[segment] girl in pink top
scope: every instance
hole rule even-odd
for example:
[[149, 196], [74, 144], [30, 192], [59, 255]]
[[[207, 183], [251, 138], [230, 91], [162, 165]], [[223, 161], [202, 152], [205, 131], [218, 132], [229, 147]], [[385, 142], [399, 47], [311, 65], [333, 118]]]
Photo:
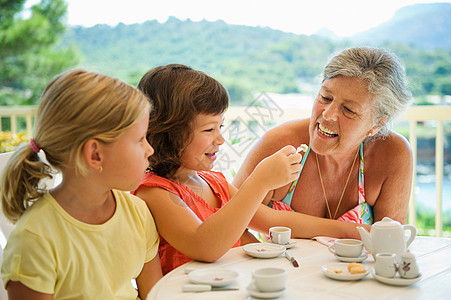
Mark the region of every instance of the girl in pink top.
[[227, 183], [224, 177], [221, 173], [211, 171], [220, 147], [224, 142], [221, 130], [224, 119], [223, 115], [228, 106], [228, 94], [224, 87], [217, 81], [204, 73], [183, 65], [174, 64], [158, 67], [149, 71], [141, 80], [138, 87], [150, 100], [152, 107], [147, 138], [155, 150], [155, 154], [149, 158], [150, 170], [145, 176], [135, 194], [146, 202], [155, 220], [161, 239], [159, 250], [163, 273], [167, 273], [174, 268], [193, 259], [208, 262], [215, 261], [233, 246], [239, 245], [239, 240], [266, 194], [271, 190], [287, 184], [298, 177], [301, 156], [293, 146], [286, 146], [260, 163], [239, 190]]

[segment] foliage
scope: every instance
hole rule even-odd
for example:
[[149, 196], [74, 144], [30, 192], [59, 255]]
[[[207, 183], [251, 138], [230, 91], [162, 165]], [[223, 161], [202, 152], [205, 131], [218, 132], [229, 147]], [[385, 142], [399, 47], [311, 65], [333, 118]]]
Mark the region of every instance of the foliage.
[[[416, 226], [418, 233], [418, 235], [422, 235], [431, 236], [435, 235], [435, 212], [433, 209], [417, 203], [416, 210]], [[443, 236], [447, 237], [451, 237], [451, 211], [449, 210], [443, 212], [442, 216], [443, 228]]]
[[26, 136], [26, 133], [22, 133], [14, 134], [10, 132], [6, 132], [0, 131], [0, 153], [14, 151], [16, 147], [20, 144], [24, 142], [29, 142], [29, 137]]
[[[128, 25], [120, 24], [116, 26], [99, 25], [89, 28], [77, 26], [67, 32], [62, 45], [77, 44], [83, 56], [80, 66], [118, 77], [136, 86], [141, 76], [152, 67], [174, 62], [186, 64], [206, 72], [221, 81], [229, 91], [232, 103], [247, 104], [254, 100], [252, 95], [262, 92], [289, 93], [313, 93], [319, 83], [318, 79], [323, 67], [331, 56], [344, 48], [366, 45], [353, 38], [343, 39], [332, 39], [316, 35], [307, 36], [288, 33], [268, 28], [230, 25], [222, 21], [210, 22], [206, 21], [194, 22], [190, 20], [182, 21], [172, 17], [165, 23], [160, 23], [155, 20], [137, 24]], [[380, 41], [375, 45], [388, 48], [400, 56], [406, 67], [409, 82], [415, 97], [419, 101], [424, 101], [426, 95], [432, 94], [441, 96], [451, 94], [451, 49], [423, 48], [406, 43], [384, 42]], [[429, 18], [444, 19], [440, 12], [440, 6], [434, 6], [437, 13], [433, 17], [428, 9], [425, 16], [421, 15], [421, 11], [415, 10], [415, 16], [422, 19]], [[425, 28], [432, 37], [438, 26]], [[405, 26], [396, 30], [409, 31]], [[435, 44], [441, 45], [437, 37]], [[450, 25], [447, 17], [445, 25]]]
[[[36, 102], [41, 91], [52, 76], [75, 64], [80, 67], [118, 77], [136, 86], [143, 73], [156, 66], [175, 62], [186, 64], [206, 72], [221, 81], [229, 91], [232, 103], [245, 105], [253, 101], [253, 95], [263, 92], [315, 94], [319, 81], [319, 76], [323, 67], [331, 56], [344, 48], [371, 44], [388, 48], [400, 56], [406, 67], [409, 82], [417, 104], [428, 104], [426, 95], [451, 95], [451, 49], [443, 43], [450, 27], [448, 14], [451, 4], [443, 3], [418, 8], [414, 5], [401, 11], [390, 21], [363, 35], [367, 38], [364, 43], [357, 36], [344, 39], [339, 39], [314, 35], [308, 36], [288, 33], [268, 28], [231, 25], [222, 21], [210, 22], [206, 21], [194, 22], [190, 20], [182, 21], [171, 16], [164, 24], [154, 20], [132, 25], [120, 24], [116, 26], [98, 25], [88, 28], [78, 26], [65, 29], [63, 19], [66, 7], [63, 0], [43, 0], [32, 8], [32, 16], [26, 20], [21, 16], [24, 0], [0, 0], [2, 7], [0, 18], [2, 29], [0, 33], [0, 105], [31, 104]], [[412, 30], [404, 25], [405, 20], [413, 17], [429, 25], [420, 30]], [[409, 40], [402, 39], [391, 32], [404, 32]], [[75, 55], [75, 46], [82, 56]], [[428, 36], [427, 41], [421, 37]], [[442, 49], [436, 47], [445, 45]]]
[[65, 30], [64, 20], [67, 6], [63, 0], [42, 0], [30, 8], [30, 17], [24, 17], [23, 5], [25, 1], [21, 0], [12, 1], [0, 0], [2, 5], [0, 13], [1, 28], [0, 35], [0, 105], [13, 105], [35, 104], [45, 86], [51, 78], [65, 69], [78, 63], [77, 53], [69, 47], [57, 46]]

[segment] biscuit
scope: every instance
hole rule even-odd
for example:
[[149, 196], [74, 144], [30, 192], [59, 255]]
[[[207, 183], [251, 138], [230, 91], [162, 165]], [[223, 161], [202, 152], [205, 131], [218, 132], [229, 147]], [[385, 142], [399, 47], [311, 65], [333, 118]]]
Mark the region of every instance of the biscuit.
[[304, 152], [304, 153], [308, 150], [308, 146], [305, 144], [301, 144], [297, 149], [296, 153], [297, 151], [297, 153]]
[[343, 271], [339, 269], [335, 269], [329, 268], [325, 271], [329, 273], [339, 274], [343, 272]]
[[354, 267], [350, 270], [351, 275], [352, 274], [357, 274], [364, 273], [366, 272], [366, 268], [363, 266], [356, 266]]
[[353, 262], [348, 265], [348, 271], [352, 274], [356, 274], [365, 273], [366, 271], [366, 269], [362, 264]]
[[362, 264], [354, 262], [351, 262], [348, 266], [348, 271], [352, 271], [350, 270], [355, 267], [362, 266]]

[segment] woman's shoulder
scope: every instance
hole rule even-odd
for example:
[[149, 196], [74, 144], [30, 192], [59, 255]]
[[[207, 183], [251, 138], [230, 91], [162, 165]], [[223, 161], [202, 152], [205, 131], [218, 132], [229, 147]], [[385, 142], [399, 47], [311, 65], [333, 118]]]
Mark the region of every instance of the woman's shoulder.
[[410, 152], [411, 150], [410, 145], [407, 139], [403, 136], [391, 130], [388, 135], [384, 137], [380, 137], [375, 139], [374, 141], [371, 141], [367, 144], [378, 152], [388, 152], [386, 151], [393, 152], [393, 151]]
[[372, 160], [377, 161], [384, 162], [383, 166], [388, 167], [388, 165], [395, 167], [399, 164], [403, 164], [407, 160], [411, 160], [412, 154], [411, 148], [409, 143], [406, 138], [399, 134], [395, 132], [391, 131], [386, 137], [377, 138], [367, 144], [366, 150], [364, 150], [365, 155]]

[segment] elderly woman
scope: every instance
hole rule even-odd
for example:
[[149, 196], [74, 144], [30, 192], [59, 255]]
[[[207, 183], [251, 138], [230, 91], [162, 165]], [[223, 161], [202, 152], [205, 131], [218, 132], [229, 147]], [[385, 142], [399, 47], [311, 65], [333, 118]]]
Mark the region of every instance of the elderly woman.
[[239, 187], [249, 175], [260, 161], [285, 145], [298, 146], [302, 144], [309, 145], [302, 160], [303, 167], [299, 179], [289, 185], [272, 191], [267, 195], [265, 203], [274, 208], [260, 207], [249, 226], [264, 233], [272, 225], [292, 226], [294, 237], [310, 237], [321, 235], [340, 237], [359, 237], [355, 227], [373, 223], [387, 216], [405, 224], [410, 195], [412, 175], [412, 156], [409, 144], [403, 137], [388, 128], [391, 123], [409, 104], [411, 95], [407, 87], [403, 65], [394, 54], [382, 49], [364, 47], [347, 49], [332, 58], [323, 71], [322, 84], [315, 100], [310, 118], [287, 122], [265, 133], [250, 152], [234, 180], [235, 186]]

